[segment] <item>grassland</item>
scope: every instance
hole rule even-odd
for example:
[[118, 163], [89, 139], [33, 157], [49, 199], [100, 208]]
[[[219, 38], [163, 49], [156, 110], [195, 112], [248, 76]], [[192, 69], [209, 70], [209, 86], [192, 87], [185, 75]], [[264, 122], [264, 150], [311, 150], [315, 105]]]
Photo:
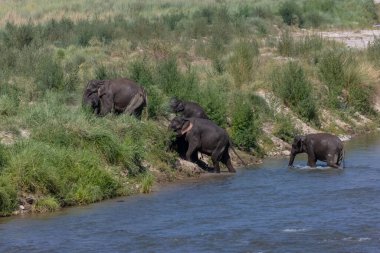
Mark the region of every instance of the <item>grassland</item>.
[[[155, 179], [153, 170], [171, 179], [175, 177], [176, 154], [167, 150], [171, 135], [166, 126], [169, 113], [167, 103], [172, 96], [195, 101], [201, 104], [214, 121], [227, 129], [236, 145], [252, 155], [263, 156], [275, 146], [263, 125], [274, 126], [271, 134], [289, 142], [294, 134], [302, 132], [294, 119], [299, 119], [317, 130], [350, 134], [373, 129], [378, 124], [378, 115], [374, 108], [379, 62], [380, 47], [378, 40], [363, 51], [349, 49], [342, 44], [326, 40], [315, 34], [296, 38], [292, 33], [300, 28], [317, 29], [345, 29], [369, 27], [379, 19], [373, 1], [334, 1], [330, 0], [316, 1], [187, 1], [181, 0], [167, 1], [72, 1], [0, 1], [0, 138], [0, 215], [9, 215], [28, 199], [33, 199], [31, 209], [37, 212], [52, 211], [64, 206], [85, 204], [117, 196], [149, 191]], [[149, 93], [149, 106], [141, 121], [125, 116], [109, 116], [98, 118], [81, 108], [82, 90], [88, 80], [96, 78], [113, 78], [121, 76], [132, 78], [142, 84]], [[258, 94], [271, 94], [274, 99], [269, 101]]]

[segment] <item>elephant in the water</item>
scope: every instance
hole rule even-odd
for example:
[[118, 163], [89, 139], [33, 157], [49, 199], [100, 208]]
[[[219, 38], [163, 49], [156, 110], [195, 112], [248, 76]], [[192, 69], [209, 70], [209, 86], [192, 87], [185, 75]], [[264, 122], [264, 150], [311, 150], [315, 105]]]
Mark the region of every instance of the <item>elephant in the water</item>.
[[119, 79], [106, 80], [104, 84], [100, 86], [98, 90], [98, 94], [100, 102], [100, 110], [99, 115], [103, 116], [112, 111], [117, 114], [124, 113], [132, 114], [140, 118], [143, 109], [147, 104], [147, 96], [146, 92], [140, 85], [133, 81], [126, 78]]
[[185, 118], [176, 116], [170, 123], [169, 128], [176, 132], [177, 137], [183, 136], [188, 145], [186, 153], [186, 160], [190, 161], [197, 162], [198, 158], [197, 153], [198, 151], [206, 155], [210, 155], [216, 172], [220, 173], [219, 161], [226, 165], [230, 173], [231, 172], [236, 172], [231, 162], [229, 151], [229, 146], [244, 164], [243, 160], [237, 154], [231, 144], [230, 138], [225, 130], [221, 128], [211, 121], [207, 119], [197, 118]]
[[317, 160], [327, 162], [327, 165], [334, 168], [338, 168], [342, 162], [344, 157], [343, 143], [338, 137], [331, 134], [325, 133], [318, 133], [314, 134], [310, 134], [303, 136], [296, 136], [292, 144], [292, 148], [289, 162], [289, 166], [292, 166], [296, 155], [300, 153], [307, 153], [308, 157], [308, 161], [307, 165], [311, 167], [316, 167]]
[[83, 106], [91, 108], [92, 112], [96, 114], [99, 114], [100, 110], [100, 100], [98, 94], [98, 90], [105, 82], [105, 80], [90, 80], [84, 90], [82, 102]]
[[209, 119], [204, 110], [200, 105], [194, 102], [180, 100], [176, 98], [172, 98], [170, 102], [170, 107], [174, 113], [179, 113], [184, 117], [188, 118], [192, 117], [199, 118]]

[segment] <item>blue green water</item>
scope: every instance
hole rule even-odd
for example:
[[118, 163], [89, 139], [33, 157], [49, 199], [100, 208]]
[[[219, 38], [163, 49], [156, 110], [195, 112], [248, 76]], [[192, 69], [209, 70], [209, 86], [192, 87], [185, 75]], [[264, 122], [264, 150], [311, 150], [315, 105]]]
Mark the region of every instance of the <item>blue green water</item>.
[[224, 174], [207, 178], [207, 180], [192, 181], [168, 186], [152, 194], [112, 200], [84, 207], [66, 209], [57, 213], [46, 215], [0, 218], [0, 252], [380, 252], [380, 137], [366, 136], [346, 143], [346, 170], [321, 169], [311, 170], [303, 167], [306, 162], [304, 157], [296, 157], [296, 169], [287, 169], [287, 159], [268, 159], [263, 164], [240, 170], [234, 175]]

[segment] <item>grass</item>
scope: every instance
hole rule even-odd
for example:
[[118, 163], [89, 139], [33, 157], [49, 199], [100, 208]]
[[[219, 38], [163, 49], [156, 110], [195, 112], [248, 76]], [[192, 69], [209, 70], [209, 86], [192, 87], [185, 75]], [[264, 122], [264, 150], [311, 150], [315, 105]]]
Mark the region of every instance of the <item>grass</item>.
[[[214, 122], [227, 129], [237, 147], [263, 156], [263, 147], [270, 140], [261, 130], [263, 124], [269, 122], [275, 125], [275, 135], [289, 142], [296, 130], [292, 123], [279, 117], [273, 107], [255, 94], [259, 88], [276, 95], [300, 117], [318, 127], [320, 109], [337, 110], [348, 118], [351, 113], [359, 112], [375, 118], [372, 107], [373, 79], [365, 68], [355, 67], [364, 63], [376, 70], [377, 41], [369, 47], [366, 57], [312, 35], [296, 38], [291, 35], [289, 25], [305, 27], [368, 27], [377, 19], [370, 1], [293, 1], [240, 1], [190, 1], [179, 0], [139, 1], [135, 0], [121, 1], [56, 1], [35, 0], [31, 1], [2, 1], [0, 7], [0, 133], [12, 133], [12, 145], [0, 145], [0, 215], [9, 215], [17, 208], [19, 196], [24, 193], [36, 196], [35, 212], [53, 211], [64, 206], [79, 205], [136, 192], [149, 193], [156, 179], [148, 169], [152, 167], [172, 179], [176, 154], [167, 151], [167, 146], [172, 137], [166, 126], [169, 117], [168, 102], [172, 96], [199, 103]], [[83, 88], [90, 79], [116, 78], [122, 76], [137, 80], [148, 92], [148, 108], [141, 121], [124, 115], [99, 118], [80, 108]], [[349, 107], [333, 106], [328, 101], [342, 101]], [[263, 57], [263, 49], [274, 53], [273, 57]], [[28, 130], [30, 137], [22, 138], [20, 129]], [[289, 57], [284, 60], [275, 60], [278, 55]], [[282, 22], [285, 15], [290, 16], [290, 22]], [[279, 34], [276, 27], [283, 31], [290, 31]], [[324, 96], [327, 87], [329, 96]]]

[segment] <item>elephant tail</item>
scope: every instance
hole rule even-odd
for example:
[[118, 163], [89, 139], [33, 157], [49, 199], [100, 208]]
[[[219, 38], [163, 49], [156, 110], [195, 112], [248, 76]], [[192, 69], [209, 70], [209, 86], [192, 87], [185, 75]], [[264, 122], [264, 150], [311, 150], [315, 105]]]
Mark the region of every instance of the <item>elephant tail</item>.
[[234, 147], [232, 142], [230, 141], [232, 140], [229, 140], [230, 144], [230, 146], [235, 155], [237, 156], [244, 166], [247, 166], [247, 163], [239, 156]]

